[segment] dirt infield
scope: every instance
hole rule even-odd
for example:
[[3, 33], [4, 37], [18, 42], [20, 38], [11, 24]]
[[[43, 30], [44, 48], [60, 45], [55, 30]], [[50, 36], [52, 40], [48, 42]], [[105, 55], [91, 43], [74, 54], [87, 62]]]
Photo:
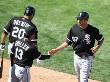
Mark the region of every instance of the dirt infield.
[[[77, 82], [76, 77], [72, 75], [60, 72], [55, 71], [48, 69], [40, 67], [36, 67], [34, 65], [31, 69], [31, 82]], [[9, 65], [9, 60], [4, 60], [3, 76], [0, 80], [0, 82], [7, 82], [8, 75]], [[89, 82], [99, 82], [101, 81], [89, 80]]]

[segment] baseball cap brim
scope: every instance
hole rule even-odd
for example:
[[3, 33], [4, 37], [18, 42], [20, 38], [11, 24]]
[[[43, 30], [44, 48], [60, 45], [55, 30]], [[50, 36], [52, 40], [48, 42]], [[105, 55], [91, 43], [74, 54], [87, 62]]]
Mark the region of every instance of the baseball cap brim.
[[76, 16], [77, 20], [82, 20], [87, 18], [84, 17], [77, 17]]

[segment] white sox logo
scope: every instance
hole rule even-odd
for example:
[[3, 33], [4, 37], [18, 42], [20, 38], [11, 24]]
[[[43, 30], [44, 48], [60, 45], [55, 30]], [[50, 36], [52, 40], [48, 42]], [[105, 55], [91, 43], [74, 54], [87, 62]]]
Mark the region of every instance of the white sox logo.
[[86, 34], [84, 39], [86, 42], [86, 44], [90, 44], [91, 43], [90, 36], [89, 34]]

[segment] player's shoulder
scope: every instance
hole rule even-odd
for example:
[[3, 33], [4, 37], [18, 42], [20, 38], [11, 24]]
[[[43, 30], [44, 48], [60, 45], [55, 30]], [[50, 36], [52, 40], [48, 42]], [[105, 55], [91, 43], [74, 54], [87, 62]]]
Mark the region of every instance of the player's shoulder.
[[22, 20], [22, 17], [19, 17], [15, 16], [11, 18], [10, 21], [18, 20]]
[[31, 20], [30, 22], [31, 26], [32, 26], [37, 29], [37, 27]]
[[78, 26], [77, 24], [73, 24], [72, 28], [74, 28]]
[[76, 31], [74, 30], [79, 30], [80, 29], [78, 25], [76, 24], [74, 24], [71, 28], [71, 30]]
[[74, 28], [74, 29], [79, 27], [78, 24], [73, 24], [72, 28]]
[[100, 30], [96, 27], [92, 25], [88, 24], [89, 29], [96, 31]]
[[37, 30], [37, 26], [32, 22], [30, 20], [30, 23], [31, 27], [32, 27]]
[[37, 28], [31, 25], [32, 26], [27, 27], [26, 30], [28, 30], [29, 32], [29, 30], [35, 33], [38, 32]]
[[12, 17], [12, 19], [22, 19], [22, 17], [17, 16], [13, 16], [15, 17]]

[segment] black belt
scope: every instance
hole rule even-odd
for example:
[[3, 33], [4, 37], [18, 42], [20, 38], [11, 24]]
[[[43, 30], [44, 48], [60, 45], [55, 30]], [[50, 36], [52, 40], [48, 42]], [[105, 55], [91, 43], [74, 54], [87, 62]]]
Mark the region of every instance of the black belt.
[[18, 64], [15, 64], [21, 67], [25, 67], [23, 68], [27, 67], [31, 67], [30, 66], [26, 66]]
[[77, 55], [82, 58], [89, 57], [89, 54], [88, 56], [86, 55]]
[[88, 57], [91, 56], [90, 54], [86, 53], [78, 53], [75, 55], [77, 55], [82, 58]]

